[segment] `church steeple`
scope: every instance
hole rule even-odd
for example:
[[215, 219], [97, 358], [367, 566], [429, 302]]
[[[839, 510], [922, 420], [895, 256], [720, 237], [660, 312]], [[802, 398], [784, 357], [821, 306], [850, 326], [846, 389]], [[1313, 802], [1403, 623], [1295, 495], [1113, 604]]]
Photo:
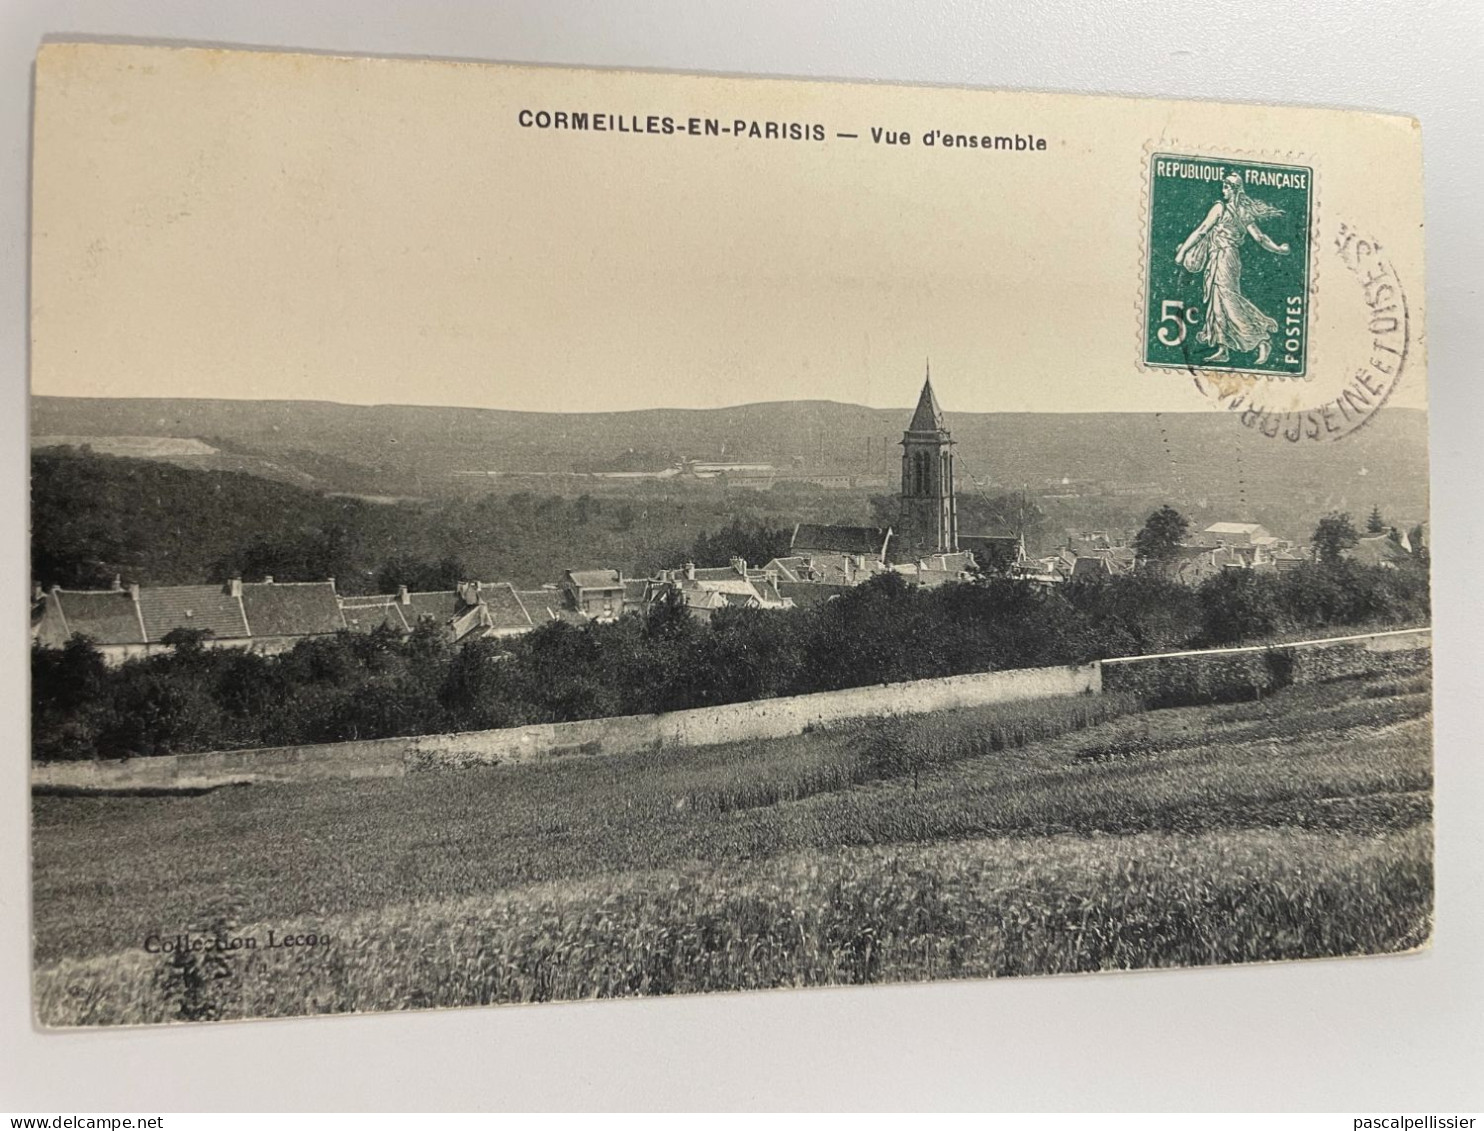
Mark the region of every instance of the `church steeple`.
[[940, 432], [944, 430], [942, 414], [935, 397], [931, 383], [930, 362], [927, 368], [925, 380], [916, 409], [908, 427], [908, 432]]
[[935, 553], [952, 553], [958, 551], [953, 445], [932, 387], [929, 367], [917, 406], [902, 440], [903, 458], [900, 498], [900, 518], [897, 543], [912, 559]]

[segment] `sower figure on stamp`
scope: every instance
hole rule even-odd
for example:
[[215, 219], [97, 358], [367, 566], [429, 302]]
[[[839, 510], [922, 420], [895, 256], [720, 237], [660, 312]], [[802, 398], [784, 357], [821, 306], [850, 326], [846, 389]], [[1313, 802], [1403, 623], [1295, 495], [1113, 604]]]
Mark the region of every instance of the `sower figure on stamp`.
[[1190, 273], [1204, 271], [1205, 320], [1196, 341], [1217, 347], [1207, 360], [1214, 362], [1228, 361], [1232, 350], [1247, 352], [1257, 350], [1256, 364], [1266, 363], [1271, 352], [1271, 338], [1278, 328], [1277, 323], [1242, 294], [1240, 246], [1247, 235], [1271, 253], [1288, 255], [1289, 244], [1277, 244], [1257, 226], [1259, 220], [1282, 215], [1282, 210], [1247, 195], [1240, 174], [1230, 173], [1222, 180], [1222, 200], [1214, 204], [1201, 224], [1184, 240], [1176, 254], [1176, 261]]

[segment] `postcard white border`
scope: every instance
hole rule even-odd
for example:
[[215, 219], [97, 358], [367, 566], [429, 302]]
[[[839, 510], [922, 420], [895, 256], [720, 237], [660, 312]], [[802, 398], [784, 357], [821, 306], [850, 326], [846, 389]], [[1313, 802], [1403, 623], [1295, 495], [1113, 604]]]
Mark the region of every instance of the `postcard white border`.
[[[973, 13], [947, 1], [843, 10], [826, 0], [736, 6], [719, 0], [598, 6], [515, 0], [478, 6], [449, 2], [242, 0], [203, 5], [137, 0], [74, 6], [12, 0], [0, 49], [5, 65], [0, 355], [4, 360], [4, 511], [11, 533], [0, 556], [18, 627], [0, 665], [11, 756], [1, 777], [9, 819], [0, 823], [0, 1047], [0, 1104], [20, 1110], [509, 1109], [564, 1107], [840, 1108], [1437, 1110], [1467, 1104], [1484, 1014], [1480, 861], [1484, 859], [1484, 767], [1475, 738], [1484, 718], [1471, 682], [1484, 621], [1465, 567], [1481, 534], [1475, 492], [1484, 470], [1477, 438], [1484, 402], [1477, 376], [1477, 274], [1480, 159], [1467, 109], [1484, 57], [1474, 4], [1456, 0], [1400, 36], [1406, 6], [1380, 7], [1358, 22], [1346, 0], [1322, 0], [1258, 18], [1220, 0], [1191, 0], [1174, 23], [1167, 3], [1108, 0], [986, 7]], [[260, 1023], [179, 1030], [44, 1034], [30, 1027], [25, 742], [26, 698], [21, 606], [25, 593], [25, 241], [30, 61], [44, 33], [442, 57], [1350, 105], [1418, 113], [1427, 139], [1436, 554], [1438, 738], [1439, 915], [1436, 947], [1424, 955], [1113, 976], [851, 989]]]

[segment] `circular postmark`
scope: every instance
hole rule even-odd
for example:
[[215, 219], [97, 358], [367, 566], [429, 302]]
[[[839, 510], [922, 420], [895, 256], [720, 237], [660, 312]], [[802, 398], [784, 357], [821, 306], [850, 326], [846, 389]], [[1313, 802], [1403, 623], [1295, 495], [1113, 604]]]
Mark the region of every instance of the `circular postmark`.
[[1204, 367], [1187, 352], [1188, 370], [1198, 392], [1219, 407], [1237, 415], [1243, 425], [1268, 438], [1296, 443], [1338, 441], [1364, 428], [1388, 402], [1402, 381], [1413, 336], [1406, 293], [1382, 244], [1345, 223], [1339, 225], [1331, 250], [1358, 284], [1360, 301], [1355, 310], [1357, 351], [1351, 354], [1345, 370], [1299, 383], [1244, 372], [1214, 371]]

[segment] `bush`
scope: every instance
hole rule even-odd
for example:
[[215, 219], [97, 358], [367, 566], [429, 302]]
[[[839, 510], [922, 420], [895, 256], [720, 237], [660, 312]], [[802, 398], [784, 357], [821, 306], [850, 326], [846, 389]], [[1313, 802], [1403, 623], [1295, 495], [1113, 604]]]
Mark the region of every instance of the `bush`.
[[[94, 646], [79, 638], [62, 649], [33, 648], [33, 757], [40, 760], [153, 754], [410, 735], [668, 711], [878, 684], [1016, 668], [1084, 663], [1096, 659], [1242, 642], [1297, 628], [1319, 631], [1416, 622], [1428, 614], [1427, 573], [1421, 569], [1385, 570], [1343, 562], [1275, 576], [1228, 570], [1194, 591], [1148, 573], [1046, 590], [1002, 577], [923, 590], [888, 572], [827, 602], [789, 612], [726, 609], [704, 624], [678, 605], [666, 603], [608, 624], [551, 622], [519, 638], [453, 646], [440, 628], [427, 624], [406, 637], [386, 629], [305, 639], [284, 655], [258, 656], [180, 635], [173, 652], [107, 669]], [[1292, 659], [1256, 655], [1193, 669], [1109, 669], [1112, 691], [1122, 678], [1161, 704], [1252, 698], [1286, 684]]]

